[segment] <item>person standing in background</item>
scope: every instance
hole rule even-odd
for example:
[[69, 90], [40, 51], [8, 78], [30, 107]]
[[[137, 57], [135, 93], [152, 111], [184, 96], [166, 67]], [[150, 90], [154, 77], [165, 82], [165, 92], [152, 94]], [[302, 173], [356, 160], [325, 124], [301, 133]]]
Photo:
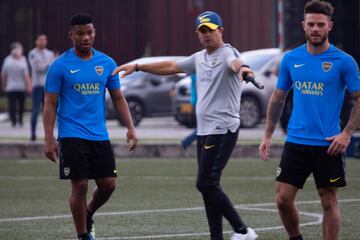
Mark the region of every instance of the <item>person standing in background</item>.
[[[8, 100], [8, 106], [9, 116], [11, 121], [12, 127], [15, 127], [17, 122], [21, 127], [23, 124], [23, 117], [25, 100], [26, 92], [31, 93], [31, 80], [29, 74], [29, 68], [26, 59], [23, 55], [23, 45], [19, 42], [15, 42], [10, 45], [10, 54], [5, 59], [3, 63], [1, 71], [2, 89], [6, 93]], [[17, 120], [16, 115], [17, 103], [20, 110], [18, 112], [19, 116], [18, 121]]]
[[191, 80], [191, 104], [192, 108], [191, 119], [191, 124], [195, 124], [190, 134], [189, 134], [182, 139], [180, 143], [180, 152], [182, 156], [186, 156], [186, 151], [189, 146], [197, 139], [197, 135], [196, 118], [195, 114], [196, 115], [195, 111], [197, 99], [196, 78], [196, 74], [194, 74], [190, 76]]
[[31, 69], [32, 87], [32, 103], [31, 126], [31, 141], [36, 141], [36, 128], [38, 115], [44, 103], [44, 92], [45, 76], [48, 69], [50, 65], [54, 59], [54, 53], [46, 48], [47, 46], [47, 36], [44, 34], [39, 34], [35, 42], [36, 47], [29, 52], [28, 57]]

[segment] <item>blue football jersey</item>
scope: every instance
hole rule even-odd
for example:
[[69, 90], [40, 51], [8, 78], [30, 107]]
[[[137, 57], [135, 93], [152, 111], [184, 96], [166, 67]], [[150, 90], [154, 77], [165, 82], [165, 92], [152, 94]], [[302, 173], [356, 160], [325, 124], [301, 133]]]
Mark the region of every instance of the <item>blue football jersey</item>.
[[83, 60], [77, 56], [72, 48], [61, 55], [51, 66], [47, 74], [45, 88], [46, 92], [58, 94], [58, 108], [57, 112], [58, 132], [58, 138], [73, 137], [96, 141], [105, 140], [109, 139], [108, 133], [106, 127], [105, 96], [106, 88], [110, 89], [120, 89], [119, 75], [111, 76], [111, 73], [117, 65], [110, 57], [94, 49], [93, 50], [93, 56], [88, 60]]
[[281, 63], [278, 82], [276, 87], [285, 90], [289, 90], [292, 86], [294, 91], [293, 98], [293, 108], [290, 120], [288, 126], [288, 132], [287, 141], [299, 144], [319, 146], [327, 146], [331, 144], [325, 138], [333, 136], [340, 133], [340, 114], [346, 88], [351, 92], [360, 91], [359, 69], [354, 59], [349, 55], [332, 45], [327, 50], [320, 54], [312, 54], [307, 51], [306, 44], [296, 48], [285, 55]]

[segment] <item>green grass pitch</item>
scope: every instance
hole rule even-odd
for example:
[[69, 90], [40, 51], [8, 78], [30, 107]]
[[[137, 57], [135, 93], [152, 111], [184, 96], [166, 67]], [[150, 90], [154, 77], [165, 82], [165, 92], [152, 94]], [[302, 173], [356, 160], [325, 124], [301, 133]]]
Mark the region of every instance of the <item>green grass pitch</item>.
[[[208, 229], [201, 196], [195, 188], [196, 166], [196, 159], [119, 159], [117, 163], [118, 173], [117, 188], [110, 201], [98, 211], [94, 218], [98, 240], [153, 239], [166, 239], [193, 240], [208, 239]], [[67, 201], [70, 189], [70, 181], [58, 181], [58, 166], [45, 159], [1, 159], [0, 164], [0, 240], [45, 239], [75, 239], [76, 235]], [[259, 159], [231, 159], [223, 174], [222, 186], [238, 209], [241, 216], [246, 223], [257, 230], [260, 240], [276, 240], [287, 239], [285, 232], [281, 226], [274, 202], [274, 177], [279, 159], [264, 162]], [[347, 167], [348, 187], [339, 190], [340, 205], [342, 217], [340, 240], [359, 240], [360, 232], [360, 159], [347, 159]], [[321, 226], [320, 222], [322, 211], [312, 178], [311, 176], [304, 187], [298, 194], [298, 207], [301, 212], [302, 231], [306, 240], [321, 240]], [[228, 223], [224, 220], [225, 239], [229, 238], [231, 229]], [[91, 181], [90, 190], [95, 185]]]

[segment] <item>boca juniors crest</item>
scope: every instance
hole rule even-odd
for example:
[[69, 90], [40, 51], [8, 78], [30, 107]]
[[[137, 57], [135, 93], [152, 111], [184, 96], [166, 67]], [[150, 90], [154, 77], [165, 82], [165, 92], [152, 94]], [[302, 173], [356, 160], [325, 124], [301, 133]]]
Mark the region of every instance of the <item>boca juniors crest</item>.
[[68, 167], [66, 167], [62, 170], [64, 170], [64, 174], [65, 176], [69, 176], [70, 172], [70, 168]]
[[333, 64], [330, 62], [323, 62], [322, 64], [322, 68], [324, 72], [327, 72], [331, 70]]
[[104, 68], [101, 66], [95, 66], [95, 70], [98, 75], [101, 76], [103, 74]]

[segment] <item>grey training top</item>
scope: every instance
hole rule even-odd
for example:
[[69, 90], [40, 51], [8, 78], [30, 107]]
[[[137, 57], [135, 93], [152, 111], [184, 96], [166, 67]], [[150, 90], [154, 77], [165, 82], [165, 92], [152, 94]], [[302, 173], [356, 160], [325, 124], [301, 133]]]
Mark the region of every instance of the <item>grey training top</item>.
[[29, 52], [28, 57], [31, 69], [31, 71], [32, 83], [33, 87], [40, 86], [44, 86], [45, 82], [45, 76], [50, 65], [54, 59], [54, 55], [52, 51], [45, 49], [34, 48]]
[[236, 74], [230, 68], [232, 61], [240, 56], [239, 52], [229, 44], [224, 44], [209, 55], [205, 49], [197, 52], [183, 60], [177, 61], [178, 67], [184, 72], [191, 74], [196, 73], [197, 78], [196, 82], [198, 98], [196, 106], [197, 128], [197, 135], [201, 136], [215, 134], [225, 134], [229, 130], [234, 133], [238, 128], [240, 124], [240, 118], [239, 114], [240, 108], [241, 86], [241, 82]]
[[11, 55], [10, 55], [5, 58], [5, 59], [2, 66], [1, 73], [6, 79], [6, 89], [5, 87], [6, 92], [19, 91], [25, 91], [26, 89], [26, 85], [25, 76], [29, 74], [29, 70], [27, 62], [25, 57], [23, 55], [21, 58], [17, 59]]

